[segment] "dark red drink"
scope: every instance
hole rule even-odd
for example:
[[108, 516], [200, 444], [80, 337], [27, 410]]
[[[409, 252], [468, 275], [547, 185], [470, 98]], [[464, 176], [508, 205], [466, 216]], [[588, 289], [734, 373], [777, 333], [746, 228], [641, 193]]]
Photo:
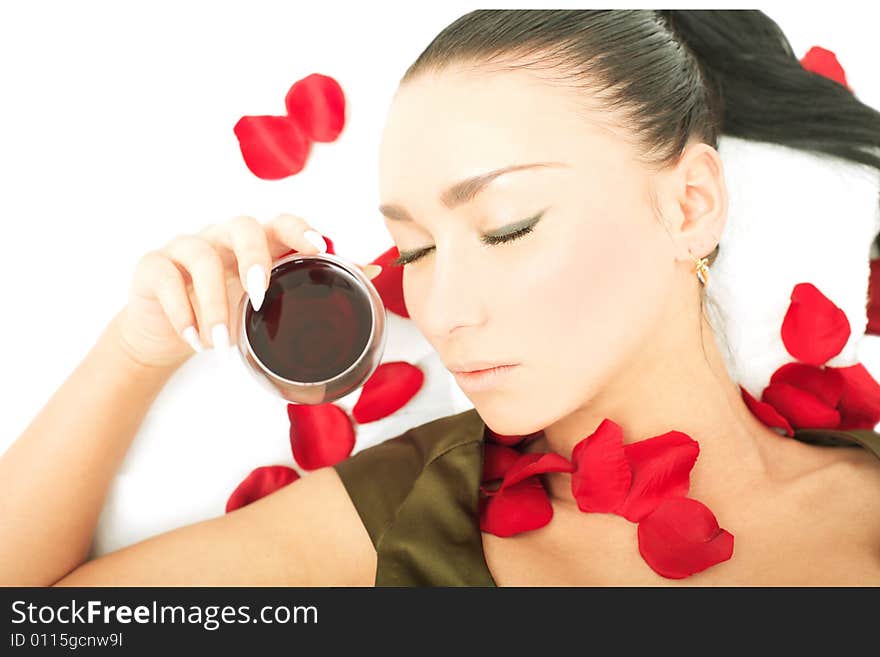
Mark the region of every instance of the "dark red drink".
[[372, 331], [373, 315], [369, 296], [355, 277], [342, 268], [321, 260], [299, 259], [280, 264], [273, 269], [261, 309], [255, 312], [249, 303], [245, 312], [244, 323], [247, 339], [256, 358], [275, 375], [295, 382], [315, 383], [331, 379], [343, 373], [361, 357], [368, 345]]

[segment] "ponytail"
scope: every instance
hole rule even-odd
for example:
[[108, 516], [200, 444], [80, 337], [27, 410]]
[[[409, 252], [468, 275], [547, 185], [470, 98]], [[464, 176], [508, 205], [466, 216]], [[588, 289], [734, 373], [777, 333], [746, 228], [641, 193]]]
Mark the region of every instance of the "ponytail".
[[657, 12], [667, 27], [696, 58], [709, 88], [723, 133], [739, 138], [775, 143], [790, 147], [839, 157], [880, 169], [880, 112], [862, 102], [845, 86], [827, 77], [807, 70], [796, 57], [786, 37], [778, 25], [759, 10], [665, 10]]

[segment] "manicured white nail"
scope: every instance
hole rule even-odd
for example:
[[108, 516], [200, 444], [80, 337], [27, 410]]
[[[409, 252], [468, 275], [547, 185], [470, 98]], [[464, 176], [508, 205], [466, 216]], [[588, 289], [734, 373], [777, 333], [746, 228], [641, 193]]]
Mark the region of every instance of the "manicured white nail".
[[229, 340], [228, 331], [225, 323], [217, 323], [212, 329], [212, 338], [213, 348], [217, 351], [222, 352], [224, 358], [228, 358], [229, 354]]
[[265, 294], [266, 278], [265, 268], [259, 264], [254, 264], [248, 270], [246, 274], [246, 282], [248, 294], [255, 310], [259, 310], [263, 302]]
[[190, 325], [182, 331], [182, 336], [195, 352], [199, 352], [203, 351], [203, 347], [194, 326]]
[[312, 230], [307, 230], [304, 234], [307, 240], [313, 244], [321, 252], [326, 252], [326, 242], [322, 236], [316, 231]]

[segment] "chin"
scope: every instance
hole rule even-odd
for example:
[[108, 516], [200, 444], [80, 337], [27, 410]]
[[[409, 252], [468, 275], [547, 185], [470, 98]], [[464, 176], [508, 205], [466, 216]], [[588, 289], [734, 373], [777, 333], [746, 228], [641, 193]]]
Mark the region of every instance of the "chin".
[[495, 433], [504, 436], [524, 436], [539, 432], [550, 423], [550, 419], [542, 419], [544, 415], [538, 412], [529, 412], [528, 408], [517, 406], [515, 411], [512, 404], [507, 403], [493, 404], [484, 401], [483, 403], [473, 402], [476, 410], [487, 427]]

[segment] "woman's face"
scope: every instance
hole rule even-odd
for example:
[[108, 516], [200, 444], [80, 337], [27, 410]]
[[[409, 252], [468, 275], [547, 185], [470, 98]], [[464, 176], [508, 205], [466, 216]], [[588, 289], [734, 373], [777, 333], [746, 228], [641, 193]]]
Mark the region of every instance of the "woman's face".
[[[488, 390], [465, 393], [491, 428], [506, 435], [536, 431], [582, 406], [651, 345], [651, 335], [668, 317], [677, 266], [669, 234], [653, 213], [647, 197], [648, 174], [623, 136], [589, 121], [573, 107], [573, 94], [522, 71], [476, 75], [446, 72], [434, 77], [422, 76], [402, 86], [392, 102], [380, 149], [380, 196], [385, 222], [397, 248], [403, 253], [429, 249], [403, 270], [403, 290], [409, 315], [449, 369], [462, 362], [483, 361], [519, 364]], [[495, 178], [469, 200], [444, 197], [443, 192], [460, 180], [509, 166], [551, 162], [548, 166], [517, 170]], [[481, 234], [516, 231], [517, 224], [541, 214], [531, 232], [509, 243], [483, 244]]]

